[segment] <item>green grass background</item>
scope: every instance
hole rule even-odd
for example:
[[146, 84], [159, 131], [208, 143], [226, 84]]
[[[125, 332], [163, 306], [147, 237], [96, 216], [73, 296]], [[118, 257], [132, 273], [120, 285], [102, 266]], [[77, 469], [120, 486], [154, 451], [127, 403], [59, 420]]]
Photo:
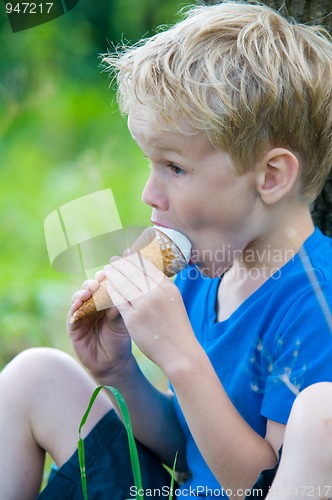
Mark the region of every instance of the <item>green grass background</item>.
[[65, 346], [64, 322], [72, 294], [80, 285], [85, 275], [62, 274], [52, 269], [48, 258], [44, 233], [44, 220], [49, 213], [65, 203], [90, 193], [111, 187], [123, 225], [148, 224], [149, 211], [140, 200], [140, 195], [147, 173], [145, 161], [137, 148], [129, 138], [125, 122], [115, 110], [112, 101], [113, 97], [104, 78], [103, 84], [97, 84], [92, 88], [82, 86], [75, 82], [62, 82], [54, 87], [30, 109], [23, 110], [9, 129], [1, 145], [2, 166], [0, 175], [1, 191], [0, 207], [1, 215], [1, 251], [0, 318], [1, 363], [6, 363], [18, 350], [31, 345], [46, 345]]
[[[20, 352], [28, 347], [47, 346], [59, 348], [73, 354], [66, 332], [66, 318], [73, 293], [80, 288], [84, 276], [56, 272], [50, 264], [45, 241], [44, 221], [49, 214], [66, 203], [102, 189], [111, 188], [123, 226], [144, 226], [150, 223], [150, 209], [141, 202], [141, 193], [148, 175], [147, 162], [131, 138], [124, 118], [120, 116], [108, 77], [100, 65], [100, 54], [105, 53], [111, 44], [123, 40], [133, 42], [154, 32], [157, 25], [173, 22], [179, 9], [190, 2], [175, 0], [157, 2], [153, 0], [82, 0], [70, 13], [44, 25], [14, 34], [1, 6], [0, 11], [0, 296], [0, 371]], [[166, 381], [161, 372], [134, 348], [144, 372], [158, 387], [165, 387]], [[43, 485], [47, 479], [51, 460], [47, 455]]]
[[[91, 2], [81, 0], [80, 4], [68, 14], [49, 23], [18, 33], [12, 33], [8, 20], [0, 17], [0, 43], [2, 48], [0, 58], [0, 226], [0, 370], [21, 350], [35, 346], [52, 346], [71, 352], [71, 346], [66, 334], [65, 322], [72, 295], [80, 287], [85, 276], [60, 273], [52, 269], [47, 252], [44, 233], [44, 220], [54, 210], [64, 204], [93, 192], [108, 188], [112, 189], [123, 226], [149, 225], [150, 209], [141, 202], [141, 193], [148, 175], [147, 163], [127, 130], [126, 121], [119, 113], [107, 74], [102, 71], [99, 54], [107, 51], [109, 44], [123, 38], [133, 41], [151, 32], [151, 26], [173, 21], [178, 10], [188, 2], [181, 3], [176, 0], [160, 4], [159, 11], [155, 2], [152, 18], [151, 2], [144, 0], [136, 1], [136, 11], [131, 0], [100, 3], [100, 9], [92, 10]], [[151, 377], [161, 376], [151, 367]], [[146, 362], [148, 373], [150, 365]]]

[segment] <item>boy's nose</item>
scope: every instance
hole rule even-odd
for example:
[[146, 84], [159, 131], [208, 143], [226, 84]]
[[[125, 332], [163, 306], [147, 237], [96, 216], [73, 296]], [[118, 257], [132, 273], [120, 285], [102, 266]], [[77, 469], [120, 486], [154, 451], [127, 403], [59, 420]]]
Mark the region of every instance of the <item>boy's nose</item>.
[[166, 211], [168, 208], [168, 201], [165, 188], [161, 182], [158, 182], [152, 172], [146, 184], [142, 194], [142, 199], [144, 203], [150, 206], [155, 209]]

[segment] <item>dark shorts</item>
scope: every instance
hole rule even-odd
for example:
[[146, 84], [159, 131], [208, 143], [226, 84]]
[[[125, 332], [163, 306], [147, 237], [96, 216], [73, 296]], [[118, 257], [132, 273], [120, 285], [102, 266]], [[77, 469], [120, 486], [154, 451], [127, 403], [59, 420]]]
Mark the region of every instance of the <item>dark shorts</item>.
[[[135, 485], [132, 473], [129, 452], [126, 430], [113, 409], [106, 414], [86, 438], [84, 442], [88, 496], [90, 500], [115, 500], [136, 499]], [[83, 496], [77, 450], [70, 459], [55, 473], [51, 474], [48, 484], [38, 497], [38, 500], [82, 500]], [[143, 487], [146, 492], [147, 488], [153, 494], [148, 498], [155, 499], [166, 498], [162, 494], [162, 488], [169, 488], [171, 480], [170, 474], [166, 470], [156, 456], [138, 442], [137, 445], [141, 470]]]

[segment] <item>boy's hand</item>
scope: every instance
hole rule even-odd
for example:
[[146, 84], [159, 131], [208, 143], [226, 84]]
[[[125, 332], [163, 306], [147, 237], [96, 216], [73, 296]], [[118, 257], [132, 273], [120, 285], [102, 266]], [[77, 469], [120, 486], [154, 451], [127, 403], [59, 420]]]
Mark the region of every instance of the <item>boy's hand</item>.
[[161, 367], [167, 375], [169, 369], [185, 360], [193, 347], [199, 347], [198, 343], [192, 329], [179, 291], [172, 281], [168, 278], [151, 263], [140, 255], [134, 254], [114, 262], [105, 268], [105, 274], [110, 282], [108, 289], [110, 296], [120, 313], [131, 337], [145, 355]]
[[79, 359], [95, 379], [101, 383], [105, 380], [111, 379], [114, 374], [124, 372], [128, 361], [132, 359], [131, 340], [123, 320], [116, 307], [106, 310], [99, 311], [94, 315], [71, 325], [70, 320], [72, 315], [92, 294], [99, 286], [105, 275], [102, 271], [97, 273], [94, 280], [88, 280], [83, 283], [82, 289], [74, 294], [72, 304], [68, 314], [67, 326], [67, 330], [72, 342], [75, 351]]

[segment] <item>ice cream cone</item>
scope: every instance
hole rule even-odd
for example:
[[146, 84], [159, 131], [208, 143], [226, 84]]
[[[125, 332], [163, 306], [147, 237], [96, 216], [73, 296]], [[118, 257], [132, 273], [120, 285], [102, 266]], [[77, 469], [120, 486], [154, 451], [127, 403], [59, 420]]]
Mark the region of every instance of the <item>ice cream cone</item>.
[[[190, 258], [190, 254], [191, 246], [189, 240], [184, 236], [176, 231], [166, 228], [160, 228], [155, 226], [145, 229], [132, 246], [126, 251], [124, 255], [130, 255], [139, 252], [143, 257], [151, 262], [168, 277], [175, 275], [187, 266]], [[77, 309], [69, 321], [73, 324], [94, 314], [98, 311], [110, 308], [113, 304], [107, 291], [107, 277], [100, 284], [99, 288], [93, 293], [92, 297], [83, 303], [79, 309]]]

